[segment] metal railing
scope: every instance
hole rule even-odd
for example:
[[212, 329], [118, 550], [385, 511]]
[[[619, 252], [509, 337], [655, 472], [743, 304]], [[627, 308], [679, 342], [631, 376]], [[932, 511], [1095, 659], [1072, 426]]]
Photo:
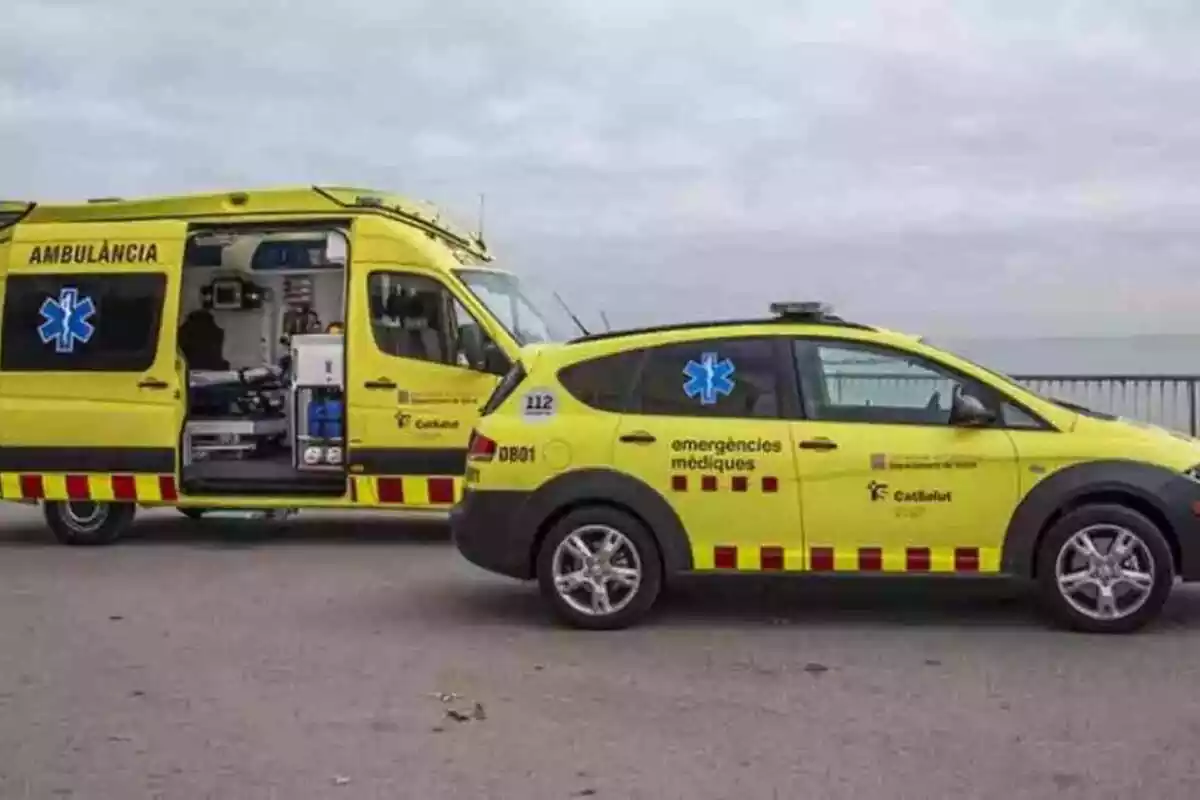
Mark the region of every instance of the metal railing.
[[[1012, 379], [1044, 397], [1071, 402], [1097, 411], [1135, 419], [1194, 435], [1200, 434], [1200, 375], [1010, 375]], [[930, 401], [935, 391], [940, 395], [934, 402], [947, 409], [953, 383], [950, 379], [927, 375], [912, 375], [861, 372], [826, 375], [827, 387], [834, 403], [877, 405], [884, 396], [889, 403], [916, 408]]]
[[1095, 410], [1148, 422], [1196, 436], [1200, 430], [1200, 415], [1197, 407], [1200, 375], [1013, 375], [1014, 379], [1043, 396], [1075, 403]]

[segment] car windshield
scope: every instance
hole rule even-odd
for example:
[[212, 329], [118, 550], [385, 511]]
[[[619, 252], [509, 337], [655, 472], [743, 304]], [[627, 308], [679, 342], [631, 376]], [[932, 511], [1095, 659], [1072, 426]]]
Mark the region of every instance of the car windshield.
[[552, 294], [520, 280], [510, 273], [475, 269], [459, 269], [457, 275], [469, 289], [499, 321], [520, 345], [564, 341], [586, 332], [572, 318], [564, 306]]

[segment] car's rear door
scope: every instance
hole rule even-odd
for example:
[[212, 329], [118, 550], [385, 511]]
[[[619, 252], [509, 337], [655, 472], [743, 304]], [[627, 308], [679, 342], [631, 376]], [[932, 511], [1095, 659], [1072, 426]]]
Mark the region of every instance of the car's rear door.
[[0, 331], [0, 463], [4, 495], [106, 499], [171, 500], [175, 492], [176, 455], [183, 407], [176, 333], [185, 224], [169, 220], [109, 224], [23, 225], [16, 230], [3, 287], [3, 316]]
[[790, 423], [783, 417], [787, 394], [779, 339], [764, 337], [706, 338], [647, 348], [630, 401], [630, 411], [621, 416], [614, 452], [614, 467], [652, 486], [670, 502], [687, 532], [696, 569], [795, 570], [803, 569], [803, 545]]

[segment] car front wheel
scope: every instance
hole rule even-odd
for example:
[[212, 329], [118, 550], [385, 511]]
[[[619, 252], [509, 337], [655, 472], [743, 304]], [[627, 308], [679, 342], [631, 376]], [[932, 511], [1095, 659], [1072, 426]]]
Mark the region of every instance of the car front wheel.
[[1140, 629], [1158, 615], [1170, 592], [1174, 579], [1174, 567], [1170, 548], [1163, 534], [1155, 524], [1137, 511], [1120, 505], [1099, 504], [1085, 506], [1066, 514], [1046, 534], [1038, 552], [1038, 585], [1043, 606], [1058, 624], [1075, 630], [1098, 633], [1127, 633]]
[[543, 596], [560, 619], [575, 627], [590, 629], [616, 629], [630, 626], [646, 615], [659, 595], [662, 583], [662, 565], [657, 546], [651, 534], [639, 520], [619, 510], [603, 507], [574, 510], [557, 523], [543, 540], [537, 556], [537, 576]]

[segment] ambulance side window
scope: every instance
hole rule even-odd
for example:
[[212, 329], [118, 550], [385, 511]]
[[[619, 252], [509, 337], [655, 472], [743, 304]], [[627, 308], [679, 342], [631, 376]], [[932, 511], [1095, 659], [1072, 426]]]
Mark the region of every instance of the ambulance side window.
[[452, 297], [440, 283], [430, 278], [403, 272], [374, 272], [369, 276], [368, 291], [372, 331], [376, 344], [382, 352], [392, 356], [458, 366], [451, 308]]
[[8, 275], [0, 337], [0, 370], [7, 372], [50, 372], [73, 371], [140, 372], [151, 368], [156, 356], [167, 280], [164, 274], [142, 273], [134, 274]]
[[489, 350], [498, 350], [494, 341], [476, 317], [472, 314], [455, 299], [452, 303], [452, 326], [453, 338], [452, 342], [455, 355], [455, 363], [460, 366], [483, 372], [489, 372]]

